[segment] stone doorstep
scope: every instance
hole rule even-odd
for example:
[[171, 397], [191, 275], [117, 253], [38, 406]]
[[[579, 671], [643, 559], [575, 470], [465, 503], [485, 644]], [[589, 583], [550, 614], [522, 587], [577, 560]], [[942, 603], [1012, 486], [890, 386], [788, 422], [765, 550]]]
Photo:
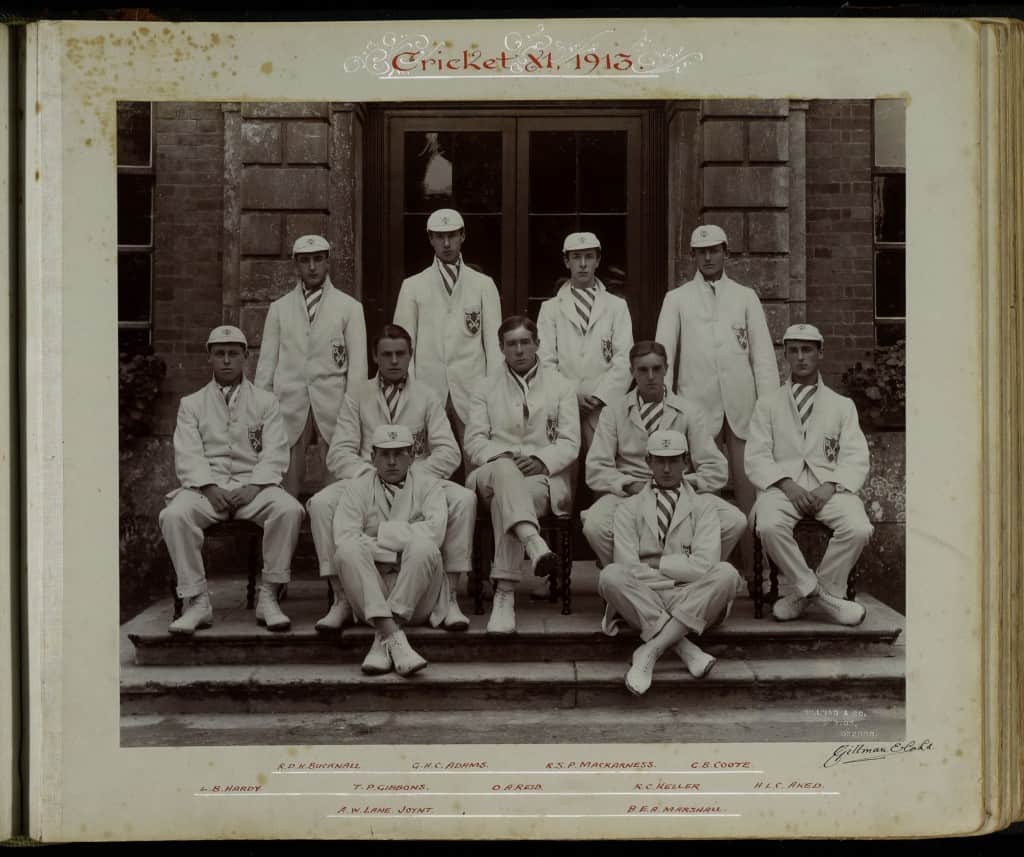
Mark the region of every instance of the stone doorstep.
[[869, 740], [898, 740], [905, 737], [905, 708], [899, 703], [872, 705], [857, 703], [855, 725], [838, 724], [810, 705], [777, 701], [770, 707], [760, 705], [722, 704], [706, 695], [699, 704], [638, 706], [615, 705], [573, 710], [571, 718], [560, 708], [432, 711], [428, 718], [417, 710], [290, 712], [283, 714], [150, 714], [128, 715], [121, 717], [120, 742], [122, 747], [275, 746], [430, 745], [439, 743], [465, 745], [512, 744], [628, 744], [778, 742], [830, 742], [850, 740], [842, 731], [852, 729]]
[[[172, 612], [170, 599], [157, 603], [121, 627], [129, 660], [148, 665], [268, 663], [359, 663], [370, 644], [373, 632], [367, 626], [347, 627], [340, 636], [319, 635], [312, 626], [327, 608], [324, 583], [295, 581], [283, 606], [292, 619], [292, 630], [272, 633], [256, 624], [254, 615], [244, 607], [244, 582], [212, 581], [210, 585], [215, 614], [213, 627], [189, 637], [174, 637], [166, 630]], [[599, 631], [603, 602], [595, 595], [582, 593], [574, 597], [574, 613], [563, 617], [558, 603], [530, 602], [524, 591], [517, 596], [517, 634], [506, 637], [485, 634], [487, 616], [470, 615], [471, 630], [459, 634], [431, 628], [408, 628], [408, 636], [430, 661], [496, 661], [617, 660], [627, 657], [638, 642], [635, 633], [627, 630], [615, 637], [608, 637]], [[818, 652], [887, 653], [894, 648], [902, 650], [903, 617], [865, 593], [859, 597], [868, 609], [866, 622], [852, 629], [808, 618], [789, 623], [776, 622], [766, 613], [765, 618], [755, 619], [750, 598], [738, 598], [726, 624], [707, 633], [700, 643], [717, 656], [734, 657], [745, 655], [804, 655]]]
[[903, 659], [879, 657], [721, 660], [708, 677], [699, 681], [691, 677], [673, 655], [658, 661], [653, 689], [641, 698], [634, 698], [622, 683], [629, 662], [496, 663], [478, 664], [434, 663], [409, 679], [392, 674], [367, 678], [355, 664], [339, 664], [326, 671], [322, 665], [199, 666], [176, 670], [160, 667], [125, 666], [121, 679], [122, 714], [263, 713], [298, 711], [450, 710], [549, 708], [574, 709], [605, 705], [660, 706], [707, 698], [739, 704], [785, 700], [811, 706], [859, 705], [903, 702], [905, 684]]

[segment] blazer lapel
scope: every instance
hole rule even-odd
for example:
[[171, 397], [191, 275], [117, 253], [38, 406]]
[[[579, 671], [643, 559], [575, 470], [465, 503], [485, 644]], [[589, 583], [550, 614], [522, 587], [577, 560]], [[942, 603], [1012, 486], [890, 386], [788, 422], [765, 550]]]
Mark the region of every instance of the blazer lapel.
[[389, 519], [396, 521], [408, 521], [412, 514], [413, 498], [415, 487], [413, 476], [410, 471], [407, 476], [404, 487], [396, 494]]
[[609, 297], [607, 292], [601, 280], [595, 279], [595, 298], [590, 317], [588, 331], [594, 329], [598, 321], [608, 309]]
[[580, 322], [574, 299], [572, 293], [571, 285], [567, 283], [560, 288], [558, 295], [558, 304], [567, 322], [578, 330], [580, 327]]
[[638, 394], [635, 389], [629, 394], [631, 397], [630, 405], [628, 407], [628, 414], [631, 424], [640, 430], [646, 433], [646, 428], [643, 422], [642, 418]]
[[678, 500], [676, 504], [666, 537], [666, 544], [677, 528], [685, 522], [688, 517], [693, 513], [693, 507], [689, 493], [683, 484], [680, 491]]
[[[652, 534], [654, 542], [660, 546], [660, 531], [658, 523], [656, 504], [656, 498], [654, 490], [649, 485], [644, 488], [641, 498], [641, 513], [646, 523]], [[642, 542], [641, 544], [641, 554], [642, 552]]]

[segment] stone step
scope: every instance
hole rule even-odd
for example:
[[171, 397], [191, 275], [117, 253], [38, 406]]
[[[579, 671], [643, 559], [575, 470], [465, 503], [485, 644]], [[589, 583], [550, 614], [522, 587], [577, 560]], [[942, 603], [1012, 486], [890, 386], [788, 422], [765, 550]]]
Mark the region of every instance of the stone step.
[[223, 713], [256, 714], [307, 712], [493, 710], [577, 710], [603, 706], [638, 708], [702, 705], [707, 700], [739, 706], [764, 705], [779, 701], [814, 708], [901, 704], [905, 693], [903, 651], [894, 646], [892, 656], [721, 659], [705, 680], [692, 679], [674, 655], [666, 655], [657, 665], [653, 689], [640, 699], [632, 696], [622, 683], [628, 661], [434, 663], [408, 680], [393, 674], [375, 677], [363, 676], [357, 664], [227, 665], [174, 668], [124, 664], [121, 677], [122, 715]]
[[[145, 666], [260, 664], [359, 664], [371, 644], [373, 632], [368, 626], [347, 627], [341, 635], [323, 636], [312, 628], [326, 608], [326, 588], [323, 582], [292, 581], [284, 608], [292, 620], [292, 630], [272, 633], [257, 625], [252, 612], [244, 608], [244, 584], [240, 581], [210, 581], [211, 595], [215, 610], [215, 625], [190, 637], [171, 636], [166, 629], [172, 611], [170, 598], [158, 603], [121, 627], [130, 642], [133, 662]], [[410, 628], [407, 632], [414, 647], [433, 663], [550, 662], [601, 660], [625, 662], [638, 642], [636, 634], [627, 630], [613, 638], [599, 631], [604, 602], [581, 580], [572, 615], [562, 616], [558, 604], [530, 601], [526, 590], [517, 594], [517, 634], [506, 637], [485, 634], [487, 616], [470, 615], [471, 630], [460, 634], [429, 628]], [[700, 645], [719, 657], [800, 657], [812, 654], [853, 655], [886, 654], [903, 630], [903, 617], [866, 593], [858, 598], [867, 607], [867, 617], [859, 627], [847, 628], [822, 621], [809, 611], [807, 617], [790, 623], [777, 623], [766, 610], [765, 618], [755, 619], [750, 598], [738, 598], [726, 623], [704, 635]]]
[[[735, 700], [724, 703], [707, 694], [685, 705], [670, 704], [637, 706], [635, 699], [623, 700], [623, 704], [573, 710], [570, 716], [561, 708], [448, 710], [429, 712], [396, 710], [305, 712], [273, 714], [226, 713], [174, 714], [131, 714], [121, 717], [121, 747], [185, 747], [398, 745], [465, 744], [548, 744], [705, 743], [893, 741], [905, 738], [904, 706], [899, 702], [869, 704], [860, 700], [840, 712], [832, 698], [802, 702], [774, 701], [771, 706], [738, 704]], [[648, 694], [659, 694], [661, 688], [657, 684]]]

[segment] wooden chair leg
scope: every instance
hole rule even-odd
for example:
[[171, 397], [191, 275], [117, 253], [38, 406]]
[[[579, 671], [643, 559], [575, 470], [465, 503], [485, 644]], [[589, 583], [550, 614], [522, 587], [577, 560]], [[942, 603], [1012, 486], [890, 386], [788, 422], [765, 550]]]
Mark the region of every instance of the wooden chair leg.
[[571, 590], [572, 552], [572, 532], [570, 526], [565, 526], [559, 529], [559, 535], [561, 567], [561, 579], [562, 615], [571, 615]]
[[170, 585], [173, 602], [173, 612], [172, 621], [177, 620], [181, 615], [183, 608], [183, 600], [177, 595], [177, 576], [167, 548], [166, 543], [161, 540], [161, 555], [160, 562], [164, 564], [164, 569]]
[[753, 599], [755, 618], [760, 619], [763, 614], [763, 565], [764, 559], [762, 543], [759, 534], [755, 531], [753, 537], [753, 581], [751, 594]]
[[244, 546], [243, 561], [247, 570], [248, 579], [247, 583], [246, 604], [246, 608], [250, 610], [254, 609], [255, 604], [256, 581], [259, 574], [260, 563], [255, 551], [252, 550], [252, 540], [246, 537], [241, 539]]
[[484, 614], [483, 601], [483, 589], [481, 576], [483, 568], [481, 537], [478, 532], [474, 532], [472, 543], [472, 568], [467, 582], [469, 594], [473, 601], [474, 616]]

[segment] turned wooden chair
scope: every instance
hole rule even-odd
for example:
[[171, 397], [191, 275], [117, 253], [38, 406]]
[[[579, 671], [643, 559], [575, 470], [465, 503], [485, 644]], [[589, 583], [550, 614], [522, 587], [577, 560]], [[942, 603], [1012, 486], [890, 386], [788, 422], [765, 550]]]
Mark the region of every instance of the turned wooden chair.
[[[554, 603], [561, 597], [563, 615], [571, 614], [571, 574], [573, 555], [573, 518], [569, 516], [546, 515], [538, 520], [540, 532], [554, 552], [559, 556], [561, 568], [560, 574], [549, 576], [549, 602]], [[483, 583], [490, 578], [494, 549], [493, 529], [489, 509], [483, 509], [477, 518], [474, 531], [472, 564], [473, 570], [469, 577], [468, 585], [469, 593], [473, 599], [475, 616], [484, 613]]]
[[[749, 591], [754, 604], [754, 618], [762, 618], [764, 604], [772, 605], [779, 598], [778, 579], [778, 568], [764, 549], [760, 535], [755, 530], [754, 539], [753, 580], [750, 584]], [[794, 538], [805, 557], [809, 557], [808, 547], [812, 541], [817, 540], [823, 545], [817, 553], [819, 560], [833, 534], [833, 530], [815, 518], [803, 517], [794, 525]], [[846, 598], [852, 601], [856, 594], [855, 583], [858, 569], [856, 565], [851, 569], [848, 579]], [[769, 593], [764, 594], [764, 566], [767, 562], [769, 573]], [[808, 563], [812, 568], [818, 563]]]

